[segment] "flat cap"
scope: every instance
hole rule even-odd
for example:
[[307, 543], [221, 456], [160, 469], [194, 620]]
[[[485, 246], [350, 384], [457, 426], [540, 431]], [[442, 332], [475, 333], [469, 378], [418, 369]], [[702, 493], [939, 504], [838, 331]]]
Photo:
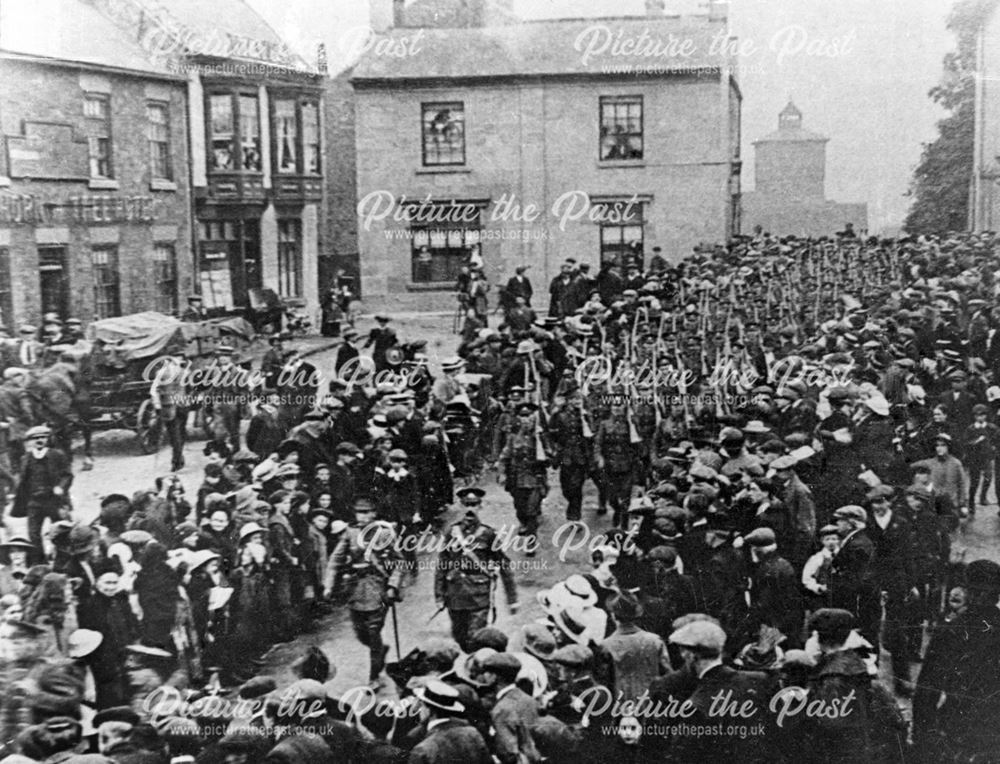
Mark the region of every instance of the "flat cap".
[[696, 648], [715, 653], [720, 655], [725, 646], [726, 638], [725, 632], [719, 625], [706, 620], [694, 620], [675, 630], [669, 637], [669, 642], [680, 646]]
[[777, 544], [775, 533], [771, 528], [765, 527], [758, 527], [744, 537], [746, 543], [754, 547], [765, 547]]
[[833, 516], [838, 519], [846, 519], [867, 524], [867, 513], [865, 509], [856, 505], [846, 505], [834, 511]]
[[500, 652], [486, 658], [481, 667], [485, 671], [490, 671], [506, 678], [513, 680], [521, 670], [521, 663], [512, 653]]

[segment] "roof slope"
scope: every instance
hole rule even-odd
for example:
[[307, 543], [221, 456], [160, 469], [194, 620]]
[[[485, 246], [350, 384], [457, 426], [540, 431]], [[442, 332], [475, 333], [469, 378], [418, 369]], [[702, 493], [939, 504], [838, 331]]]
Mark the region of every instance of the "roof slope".
[[89, 4], [80, 0], [20, 0], [16, 2], [0, 2], [0, 50], [26, 55], [85, 63], [99, 66], [163, 74], [171, 74], [163, 61], [157, 61], [114, 23]]
[[[376, 54], [377, 41], [355, 66], [352, 81], [381, 80], [408, 80], [446, 78], [477, 78], [587, 74], [594, 75], [626, 75], [646, 74], [644, 67], [652, 67], [650, 74], [689, 71], [726, 65], [726, 58], [710, 53], [711, 39], [720, 28], [697, 18], [667, 18], [561, 19], [479, 28], [447, 29], [422, 29], [412, 54], [399, 58]], [[396, 40], [401, 46], [413, 40], [416, 29], [404, 27], [390, 30], [378, 38]], [[623, 55], [619, 46], [629, 41], [641, 52]]]

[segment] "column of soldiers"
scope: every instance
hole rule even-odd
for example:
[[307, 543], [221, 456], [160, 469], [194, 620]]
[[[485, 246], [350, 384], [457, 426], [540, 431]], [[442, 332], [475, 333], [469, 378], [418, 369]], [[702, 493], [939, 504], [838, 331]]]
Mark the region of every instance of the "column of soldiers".
[[[83, 596], [106, 596], [104, 575], [125, 573], [107, 551], [123, 533], [140, 529], [133, 560], [153, 570], [162, 549], [175, 553], [195, 617], [186, 649], [169, 640], [156, 648], [195, 676], [194, 647], [218, 662], [227, 684], [245, 679], [250, 656], [297, 635], [316, 615], [346, 604], [355, 634], [369, 653], [369, 681], [382, 688], [390, 650], [383, 636], [420, 562], [405, 540], [437, 537], [433, 598], [448, 617], [456, 647], [424, 651], [435, 683], [414, 684], [426, 727], [374, 733], [423, 761], [449, 761], [435, 731], [453, 727], [471, 761], [594, 760], [899, 761], [905, 740], [892, 696], [880, 692], [871, 672], [882, 647], [889, 653], [896, 694], [913, 694], [915, 755], [935, 761], [964, 761], [991, 754], [990, 723], [1000, 709], [1000, 566], [982, 559], [963, 566], [951, 558], [951, 534], [993, 506], [1000, 336], [994, 332], [998, 258], [996, 237], [961, 235], [944, 239], [818, 240], [747, 238], [699, 251], [678, 264], [609, 263], [596, 274], [571, 261], [550, 288], [549, 314], [526, 326], [518, 319], [467, 337], [435, 378], [421, 343], [402, 344], [386, 314], [368, 339], [378, 369], [399, 379], [370, 386], [339, 378], [293, 410], [278, 382], [264, 389], [252, 409], [220, 410], [196, 507], [185, 507], [168, 488], [129, 502], [121, 517], [103, 510], [99, 530], [56, 523], [57, 530], [103, 537], [63, 549], [50, 565], [66, 571], [99, 565]], [[737, 705], [801, 684], [814, 699], [858, 697], [858, 713], [833, 720], [763, 721], [769, 735], [644, 733], [632, 713], [589, 714], [580, 698], [584, 686], [605, 687], [621, 698], [691, 701], [694, 725], [712, 725], [712, 697], [730, 690]], [[526, 557], [541, 552], [545, 533], [563, 520], [607, 535], [586, 569], [540, 595], [544, 618], [508, 638], [493, 627], [499, 594], [516, 607], [518, 593], [506, 531], [483, 522], [490, 468], [511, 499]], [[335, 760], [336, 740], [324, 738], [315, 760]], [[304, 361], [280, 353], [271, 370], [290, 368]], [[457, 497], [458, 522], [444, 522]], [[603, 736], [602, 721], [613, 721], [617, 732]], [[549, 490], [557, 467], [560, 498]], [[44, 454], [48, 436], [30, 448]], [[208, 593], [229, 587], [229, 600]]]

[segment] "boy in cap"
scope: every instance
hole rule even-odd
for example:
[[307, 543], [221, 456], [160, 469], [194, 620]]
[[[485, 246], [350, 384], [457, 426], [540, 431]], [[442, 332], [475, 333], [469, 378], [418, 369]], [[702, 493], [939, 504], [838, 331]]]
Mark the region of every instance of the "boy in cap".
[[970, 517], [975, 517], [977, 489], [979, 493], [979, 504], [986, 506], [988, 502], [987, 496], [993, 477], [993, 466], [1000, 440], [1000, 427], [990, 421], [990, 409], [986, 404], [976, 403], [972, 410], [974, 422], [965, 430], [963, 462], [969, 476], [968, 508]]

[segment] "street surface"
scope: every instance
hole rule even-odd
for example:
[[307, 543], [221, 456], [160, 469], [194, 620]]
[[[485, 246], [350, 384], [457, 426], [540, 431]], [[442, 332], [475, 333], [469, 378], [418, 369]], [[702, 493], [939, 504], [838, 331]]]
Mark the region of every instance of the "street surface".
[[[588, 570], [590, 549], [602, 542], [596, 537], [610, 530], [611, 515], [596, 517], [596, 493], [591, 483], [587, 482], [583, 515], [589, 531], [579, 531], [563, 560], [559, 554], [566, 537], [552, 538], [564, 521], [564, 506], [556, 472], [550, 472], [550, 492], [543, 504], [543, 521], [538, 535], [542, 544], [536, 557], [527, 558], [517, 543], [508, 553], [515, 569], [521, 609], [511, 615], [500, 591], [497, 626], [511, 636], [522, 625], [545, 616], [535, 594], [571, 574]], [[118, 431], [94, 435], [94, 470], [82, 472], [79, 447], [74, 462], [75, 477], [72, 493], [76, 516], [87, 523], [96, 517], [101, 497], [113, 492], [131, 496], [136, 490], [153, 488], [155, 477], [169, 473], [170, 451], [165, 445], [156, 455], [141, 455], [133, 433]], [[292, 679], [288, 665], [310, 645], [318, 645], [330, 656], [338, 671], [328, 687], [336, 694], [367, 683], [368, 653], [354, 637], [345, 607], [318, 621], [310, 632], [300, 635], [294, 642], [277, 646], [267, 655], [266, 670], [284, 684]], [[436, 609], [433, 594], [433, 566], [435, 553], [419, 554], [420, 569], [415, 582], [404, 591], [404, 599], [397, 607], [400, 650], [403, 655], [429, 638], [449, 636], [449, 619], [445, 611], [430, 620]], [[426, 338], [433, 373], [437, 373], [441, 359], [453, 354], [459, 339], [451, 332], [452, 316], [412, 315], [398, 320], [396, 327], [402, 342]], [[1000, 561], [996, 543], [1000, 524], [994, 504], [955, 532], [953, 544], [958, 553], [965, 549], [967, 562], [982, 557]], [[483, 521], [498, 528], [517, 528], [510, 497], [497, 485], [495, 472], [485, 473], [482, 486], [487, 492], [480, 515]], [[204, 434], [191, 428], [185, 454], [186, 467], [179, 473], [191, 500], [202, 479]], [[311, 349], [323, 348], [308, 360], [330, 378], [334, 353], [328, 338], [310, 338], [300, 344]], [[391, 615], [382, 637], [391, 647], [389, 660], [396, 659]], [[369, 319], [361, 319], [357, 326], [363, 338], [374, 323]], [[445, 528], [458, 517], [459, 512], [452, 509], [445, 517]], [[391, 686], [379, 693], [392, 692]]]

